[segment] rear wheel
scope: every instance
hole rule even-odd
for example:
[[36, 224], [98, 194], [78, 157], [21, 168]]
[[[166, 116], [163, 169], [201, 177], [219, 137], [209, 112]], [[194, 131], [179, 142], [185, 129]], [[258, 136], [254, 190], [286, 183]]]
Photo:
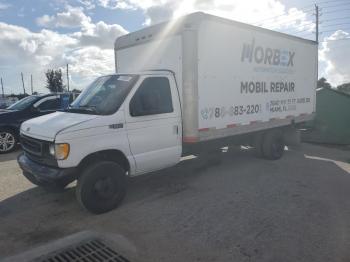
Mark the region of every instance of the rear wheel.
[[123, 199], [126, 193], [126, 171], [120, 166], [117, 163], [109, 161], [102, 161], [89, 165], [91, 166], [86, 167], [78, 181], [76, 189], [76, 196], [79, 203], [90, 212], [95, 214], [99, 214], [107, 212], [117, 207]]
[[268, 159], [273, 160], [277, 160], [281, 158], [283, 156], [285, 144], [284, 142], [282, 130], [277, 130], [272, 130], [265, 133], [262, 144], [262, 148], [263, 156]]
[[0, 154], [8, 153], [14, 150], [15, 149], [18, 142], [18, 140], [16, 134], [12, 130], [5, 128], [1, 129], [0, 130]]

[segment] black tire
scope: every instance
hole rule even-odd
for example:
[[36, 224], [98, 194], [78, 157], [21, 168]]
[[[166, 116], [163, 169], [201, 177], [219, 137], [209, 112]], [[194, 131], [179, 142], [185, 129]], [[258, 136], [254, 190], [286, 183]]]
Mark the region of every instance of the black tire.
[[273, 160], [277, 160], [281, 158], [283, 156], [285, 144], [283, 138], [283, 134], [281, 130], [273, 130], [266, 132], [264, 136], [262, 146], [263, 154], [266, 159]]
[[0, 154], [10, 153], [16, 149], [18, 142], [18, 138], [16, 134], [13, 130], [6, 128], [0, 128]]
[[94, 214], [101, 214], [112, 210], [118, 206], [123, 199], [126, 193], [126, 171], [120, 166], [117, 163], [109, 161], [100, 161], [92, 164], [85, 168], [82, 175], [78, 179], [76, 190], [76, 196], [78, 201], [85, 209]]

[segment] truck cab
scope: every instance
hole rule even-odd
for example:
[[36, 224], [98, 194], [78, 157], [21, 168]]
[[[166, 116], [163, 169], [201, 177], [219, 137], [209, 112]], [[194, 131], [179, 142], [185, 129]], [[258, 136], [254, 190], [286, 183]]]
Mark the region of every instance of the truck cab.
[[[94, 213], [105, 212], [115, 207], [123, 197], [126, 176], [133, 176], [157, 170], [171, 166], [179, 162], [182, 151], [182, 131], [180, 99], [174, 75], [167, 71], [151, 71], [133, 74], [116, 74], [99, 77], [89, 86], [80, 95], [65, 112], [58, 112], [33, 119], [21, 124], [21, 142], [23, 146], [24, 153], [17, 158], [24, 175], [32, 182], [37, 185], [50, 188], [55, 187], [63, 188], [69, 183], [78, 178], [77, 193], [78, 200], [85, 208]], [[118, 183], [112, 183], [111, 180], [118, 180]]]

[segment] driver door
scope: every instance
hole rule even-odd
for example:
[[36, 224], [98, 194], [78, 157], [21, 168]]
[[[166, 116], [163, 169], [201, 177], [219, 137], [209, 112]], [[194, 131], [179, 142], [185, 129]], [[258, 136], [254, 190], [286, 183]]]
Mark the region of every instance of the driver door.
[[182, 143], [181, 139], [182, 135], [181, 116], [179, 99], [174, 79], [164, 76], [148, 76], [140, 79], [138, 87], [132, 91], [126, 104], [126, 125], [130, 148], [136, 163], [136, 174], [140, 174], [157, 170], [174, 165], [179, 162], [182, 151]]

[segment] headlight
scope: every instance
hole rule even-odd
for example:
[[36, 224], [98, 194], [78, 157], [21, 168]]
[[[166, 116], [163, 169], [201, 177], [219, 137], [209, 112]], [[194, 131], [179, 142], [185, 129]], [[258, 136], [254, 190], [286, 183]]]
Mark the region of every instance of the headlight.
[[50, 144], [49, 149], [50, 154], [56, 158], [58, 160], [64, 160], [68, 157], [70, 149], [70, 147], [68, 143], [63, 143], [61, 144]]
[[50, 143], [49, 147], [49, 151], [50, 155], [51, 155], [55, 157], [55, 144]]

